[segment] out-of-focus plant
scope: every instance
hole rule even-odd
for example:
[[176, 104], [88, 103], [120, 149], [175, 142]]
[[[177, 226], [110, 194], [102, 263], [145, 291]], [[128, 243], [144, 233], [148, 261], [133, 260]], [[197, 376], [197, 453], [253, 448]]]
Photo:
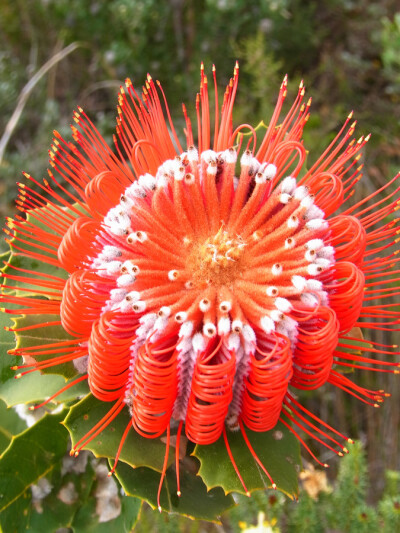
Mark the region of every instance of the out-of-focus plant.
[[382, 19], [382, 25], [381, 40], [382, 48], [381, 57], [383, 65], [383, 71], [389, 83], [386, 89], [387, 92], [393, 95], [400, 95], [400, 11], [393, 16], [393, 21], [386, 17]]

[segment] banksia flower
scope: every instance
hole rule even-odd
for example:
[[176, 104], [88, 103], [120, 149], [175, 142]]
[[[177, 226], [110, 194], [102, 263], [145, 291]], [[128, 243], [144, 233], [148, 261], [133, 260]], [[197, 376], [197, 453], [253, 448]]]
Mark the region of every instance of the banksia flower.
[[[397, 364], [372, 358], [369, 354], [393, 354], [392, 347], [353, 338], [352, 328], [396, 329], [400, 316], [391, 303], [375, 305], [374, 300], [394, 296], [392, 268], [399, 262], [391, 248], [396, 240], [398, 221], [391, 216], [398, 207], [397, 190], [379, 198], [399, 177], [356, 204], [350, 201], [361, 175], [360, 154], [369, 137], [354, 140], [355, 123], [350, 113], [336, 137], [312, 167], [305, 171], [306, 150], [301, 136], [309, 116], [310, 100], [304, 101], [305, 91], [302, 85], [286, 117], [281, 112], [287, 93], [287, 78], [283, 81], [271, 120], [263, 134], [246, 124], [233, 129], [232, 120], [239, 70], [237, 64], [220, 106], [214, 69], [215, 123], [211, 129], [207, 78], [202, 67], [194, 128], [184, 106], [185, 148], [176, 132], [161, 85], [149, 76], [140, 96], [129, 79], [119, 93], [115, 148], [110, 149], [81, 107], [74, 113], [73, 144], [55, 132], [50, 157], [49, 179], [39, 182], [27, 174], [25, 184], [19, 184], [18, 210], [31, 215], [28, 219], [18, 216], [7, 223], [13, 252], [64, 270], [65, 277], [9, 266], [3, 278], [36, 286], [35, 295], [2, 295], [8, 313], [54, 315], [54, 323], [44, 319], [36, 328], [60, 324], [72, 339], [13, 352], [30, 357], [18, 375], [74, 360], [79, 375], [71, 385], [87, 379], [92, 396], [111, 405], [107, 416], [74, 446], [75, 455], [123, 410], [129, 410], [130, 418], [115, 460], [130, 429], [149, 439], [166, 435], [166, 456], [160, 489], [165, 472], [172, 428], [176, 436], [177, 466], [181, 431], [194, 443], [208, 445], [223, 437], [234, 468], [246, 488], [229, 447], [228, 432], [239, 428], [254, 458], [269, 476], [247, 438], [246, 428], [261, 433], [272, 429], [280, 419], [311, 453], [298, 431], [302, 430], [340, 455], [347, 450], [340, 440], [346, 438], [300, 405], [295, 389], [312, 390], [329, 383], [376, 407], [388, 394], [363, 388], [340, 371], [344, 367], [396, 372]], [[351, 342], [358, 341], [355, 353]]]

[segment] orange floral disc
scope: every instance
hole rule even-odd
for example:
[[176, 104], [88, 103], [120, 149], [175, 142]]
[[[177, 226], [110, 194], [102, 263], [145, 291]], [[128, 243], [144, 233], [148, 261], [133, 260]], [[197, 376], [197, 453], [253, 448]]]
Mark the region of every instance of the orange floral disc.
[[[177, 462], [182, 428], [193, 443], [209, 445], [223, 435], [232, 462], [225, 426], [240, 429], [256, 461], [260, 463], [246, 436], [245, 427], [260, 432], [271, 430], [279, 419], [302, 441], [293, 424], [342, 454], [347, 449], [335, 439], [339, 434], [300, 405], [292, 389], [314, 389], [328, 382], [375, 406], [386, 394], [361, 388], [339, 371], [340, 365], [386, 371], [398, 365], [366, 357], [363, 352], [390, 353], [377, 344], [359, 342], [359, 356], [351, 351], [352, 327], [391, 329], [399, 323], [399, 314], [390, 304], [370, 306], [371, 299], [391, 297], [396, 291], [386, 288], [397, 252], [391, 252], [399, 221], [391, 216], [400, 202], [391, 195], [371, 205], [376, 192], [350, 208], [346, 206], [361, 175], [360, 151], [369, 138], [352, 139], [355, 127], [350, 114], [336, 138], [308, 171], [303, 170], [306, 153], [301, 134], [309, 116], [310, 100], [305, 104], [303, 85], [287, 115], [279, 122], [287, 84], [285, 77], [271, 122], [261, 137], [248, 124], [232, 130], [232, 113], [238, 81], [237, 65], [219, 110], [216, 83], [214, 140], [211, 148], [207, 77], [201, 69], [201, 86], [197, 101], [197, 144], [185, 109], [187, 149], [182, 149], [171, 120], [162, 89], [149, 76], [140, 98], [128, 79], [119, 96], [116, 149], [112, 152], [81, 108], [75, 115], [74, 145], [56, 133], [49, 163], [61, 176], [40, 183], [27, 176], [37, 187], [20, 184], [19, 210], [32, 213], [28, 222], [18, 217], [7, 225], [17, 232], [12, 245], [17, 252], [68, 271], [68, 281], [44, 273], [25, 271], [12, 266], [4, 276], [26, 282], [34, 277], [46, 298], [2, 296], [2, 300], [23, 307], [10, 313], [58, 314], [63, 328], [76, 340], [54, 343], [55, 358], [33, 364], [35, 370], [73, 359], [80, 374], [75, 383], [87, 378], [91, 392], [100, 401], [115, 402], [107, 416], [74, 446], [76, 454], [126, 407], [132, 417], [117, 453], [117, 458], [130, 427], [144, 437], [155, 438], [167, 432], [167, 459], [171, 427], [178, 427]], [[248, 147], [242, 147], [244, 128], [250, 131]], [[75, 193], [67, 192], [62, 182], [70, 184]], [[13, 353], [28, 356], [22, 348]], [[35, 346], [28, 353], [35, 359]]]

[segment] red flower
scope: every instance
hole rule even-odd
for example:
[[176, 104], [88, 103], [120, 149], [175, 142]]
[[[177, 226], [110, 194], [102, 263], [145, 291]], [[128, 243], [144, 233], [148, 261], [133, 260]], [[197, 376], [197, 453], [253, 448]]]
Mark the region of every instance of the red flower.
[[[19, 304], [22, 308], [8, 312], [59, 315], [62, 326], [76, 340], [53, 343], [55, 357], [29, 365], [33, 371], [74, 359], [82, 373], [74, 383], [87, 379], [92, 394], [101, 401], [114, 402], [106, 418], [75, 445], [75, 455], [125, 408], [131, 413], [131, 426], [141, 435], [152, 439], [167, 432], [167, 459], [171, 419], [178, 421], [177, 458], [181, 431], [194, 443], [211, 444], [223, 435], [234, 467], [225, 428], [239, 427], [255, 459], [260, 462], [247, 438], [245, 428], [261, 432], [271, 430], [280, 418], [307, 448], [293, 425], [338, 447], [339, 456], [346, 450], [334, 437], [344, 437], [301, 406], [292, 389], [316, 389], [328, 381], [373, 406], [384, 400], [385, 393], [360, 387], [339, 371], [341, 366], [376, 369], [398, 365], [369, 358], [361, 352], [388, 353], [383, 345], [360, 341], [360, 356], [341, 338], [355, 327], [387, 329], [399, 323], [399, 313], [389, 305], [370, 305], [373, 299], [390, 297], [396, 290], [385, 287], [391, 280], [391, 267], [398, 261], [390, 250], [398, 225], [391, 215], [399, 205], [393, 193], [374, 204], [370, 201], [398, 178], [354, 206], [349, 201], [361, 176], [360, 153], [369, 137], [353, 140], [354, 126], [349, 115], [337, 136], [309, 171], [303, 170], [306, 154], [301, 135], [309, 116], [310, 101], [303, 103], [303, 85], [287, 115], [280, 119], [288, 82], [283, 82], [270, 124], [261, 137], [250, 125], [232, 128], [232, 115], [238, 82], [238, 65], [224, 95], [221, 111], [215, 82], [215, 124], [212, 145], [207, 79], [202, 68], [200, 93], [197, 98], [196, 148], [192, 126], [184, 107], [186, 150], [180, 146], [160, 84], [149, 76], [140, 98], [128, 79], [119, 96], [115, 151], [110, 149], [82, 109], [74, 114], [73, 144], [66, 141], [56, 131], [49, 162], [59, 175], [41, 183], [26, 175], [36, 187], [20, 184], [19, 207], [33, 214], [29, 222], [18, 217], [8, 226], [18, 231], [12, 245], [16, 252], [62, 268], [69, 273], [67, 281], [40, 272], [11, 270], [4, 276], [34, 282], [47, 298], [2, 296], [4, 302]], [[250, 141], [243, 148], [241, 130], [250, 130]], [[46, 215], [35, 209], [48, 205]]]

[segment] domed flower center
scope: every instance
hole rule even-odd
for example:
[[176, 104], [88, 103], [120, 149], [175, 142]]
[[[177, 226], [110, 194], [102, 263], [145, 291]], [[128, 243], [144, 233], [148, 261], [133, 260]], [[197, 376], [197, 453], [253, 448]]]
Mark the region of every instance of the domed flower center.
[[192, 250], [188, 255], [186, 267], [195, 287], [201, 287], [208, 284], [217, 287], [225, 285], [229, 286], [240, 274], [243, 268], [242, 259], [243, 253], [246, 245], [243, 239], [239, 236], [233, 237], [225, 230], [221, 227], [217, 234], [201, 242], [194, 245]]

